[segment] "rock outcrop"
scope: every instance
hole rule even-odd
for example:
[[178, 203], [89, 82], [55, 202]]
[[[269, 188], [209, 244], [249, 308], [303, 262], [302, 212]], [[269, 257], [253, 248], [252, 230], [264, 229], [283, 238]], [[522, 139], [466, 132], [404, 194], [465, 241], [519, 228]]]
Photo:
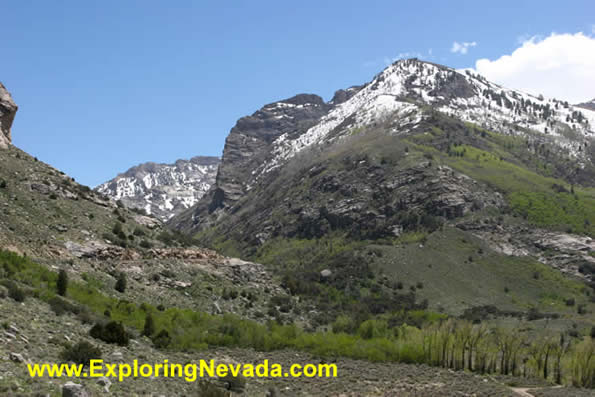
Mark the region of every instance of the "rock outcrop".
[[242, 196], [250, 187], [254, 177], [252, 171], [259, 165], [266, 161], [271, 151], [273, 142], [279, 137], [284, 134], [294, 137], [298, 137], [327, 113], [331, 106], [325, 103], [320, 96], [309, 94], [300, 94], [288, 99], [266, 105], [252, 115], [241, 118], [232, 129], [226, 140], [223, 156], [222, 165], [217, 175], [216, 188], [213, 194], [212, 208], [228, 207]]
[[10, 94], [2, 83], [0, 83], [0, 148], [7, 148], [11, 143], [11, 127], [18, 108], [18, 107], [14, 102]]

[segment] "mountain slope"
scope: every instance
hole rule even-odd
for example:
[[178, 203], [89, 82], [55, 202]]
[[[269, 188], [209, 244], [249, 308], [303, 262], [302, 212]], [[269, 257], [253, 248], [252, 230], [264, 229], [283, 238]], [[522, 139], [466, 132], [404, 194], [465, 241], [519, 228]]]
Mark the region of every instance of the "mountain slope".
[[582, 103], [575, 106], [580, 107], [585, 109], [595, 111], [595, 99], [592, 100], [584, 103]]
[[[372, 311], [395, 311], [404, 304], [389, 298], [399, 283], [412, 290], [415, 304], [460, 314], [475, 304], [497, 304], [501, 310], [547, 310], [550, 304], [565, 312], [563, 295], [583, 294], [577, 286], [557, 291], [553, 302], [544, 297], [560, 286], [559, 271], [589, 282], [594, 264], [595, 209], [593, 131], [595, 113], [578, 109], [558, 100], [538, 98], [488, 82], [479, 76], [416, 60], [395, 62], [366, 85], [354, 88], [344, 100], [316, 104], [323, 114], [305, 126], [287, 114], [274, 113], [270, 116], [287, 120], [283, 131], [248, 130], [249, 124], [231, 130], [220, 169], [228, 170], [196, 206], [171, 219], [170, 226], [196, 233], [201, 243], [229, 254], [253, 259], [267, 264], [282, 277], [287, 288], [324, 306], [330, 315], [345, 310], [358, 312], [360, 303]], [[527, 296], [519, 293], [532, 274], [547, 274]], [[266, 141], [259, 155], [236, 142]], [[294, 109], [284, 101], [263, 107], [255, 116], [270, 109]], [[514, 279], [515, 269], [523, 269], [521, 278]], [[244, 156], [229, 156], [231, 150]]]
[[[568, 156], [579, 164], [581, 169], [586, 165], [592, 165], [592, 148], [589, 144], [594, 136], [595, 112], [573, 107], [567, 103], [553, 99], [537, 98], [521, 92], [500, 87], [469, 71], [461, 72], [446, 67], [412, 59], [397, 62], [387, 68], [366, 85], [348, 90], [341, 103], [335, 99], [326, 104], [319, 98], [309, 101], [297, 96], [300, 100], [294, 104], [291, 99], [267, 105], [253, 115], [239, 120], [227, 138], [220, 172], [215, 185], [193, 214], [189, 211], [173, 220], [171, 224], [183, 230], [200, 230], [202, 222], [209, 224], [204, 212], [215, 213], [217, 218], [225, 214], [218, 210], [230, 207], [246, 192], [262, 181], [266, 181], [272, 172], [306, 149], [325, 151], [333, 144], [366, 128], [384, 123], [386, 135], [391, 136], [410, 134], [429, 120], [435, 112], [502, 134], [523, 137], [532, 145], [548, 144], [560, 157]], [[310, 118], [293, 114], [311, 108], [316, 110]], [[259, 142], [258, 149], [253, 151], [254, 142]], [[263, 129], [258, 123], [266, 124], [267, 128]]]
[[165, 221], [182, 211], [193, 206], [209, 189], [214, 182], [220, 160], [216, 157], [197, 156], [187, 160], [178, 160], [173, 164], [160, 164], [149, 162], [133, 167], [115, 178], [96, 187], [95, 190], [115, 200], [121, 200], [124, 205], [131, 208], [143, 209], [146, 213], [151, 214]]

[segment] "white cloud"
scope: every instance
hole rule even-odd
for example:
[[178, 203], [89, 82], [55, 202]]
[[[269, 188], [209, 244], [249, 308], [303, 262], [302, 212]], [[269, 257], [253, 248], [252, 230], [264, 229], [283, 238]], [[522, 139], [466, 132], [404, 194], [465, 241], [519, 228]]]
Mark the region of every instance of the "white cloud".
[[505, 55], [496, 60], [482, 59], [477, 60], [475, 67], [476, 71], [490, 80], [507, 87], [519, 89], [536, 95], [540, 94], [565, 100], [575, 103], [595, 98], [595, 38], [587, 36], [580, 32], [575, 34], [560, 34], [552, 33], [549, 37], [543, 38], [534, 37], [523, 42], [521, 46], [515, 50], [509, 55]]
[[456, 41], [454, 41], [451, 50], [452, 54], [453, 53], [467, 54], [469, 49], [469, 48], [474, 47], [478, 44], [474, 41], [475, 42], [464, 42], [460, 43]]

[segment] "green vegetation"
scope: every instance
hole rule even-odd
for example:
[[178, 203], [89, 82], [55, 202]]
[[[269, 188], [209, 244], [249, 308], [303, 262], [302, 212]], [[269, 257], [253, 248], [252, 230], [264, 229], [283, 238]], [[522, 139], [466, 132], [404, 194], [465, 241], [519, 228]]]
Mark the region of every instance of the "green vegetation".
[[149, 337], [151, 337], [155, 332], [155, 326], [153, 318], [151, 314], [152, 313], [147, 313], [146, 316], [144, 325], [142, 333], [142, 335]]
[[[473, 324], [469, 321], [449, 319], [422, 311], [397, 313], [368, 319], [360, 323], [357, 328], [344, 317], [336, 319], [336, 332], [306, 332], [293, 325], [281, 325], [271, 321], [264, 325], [229, 314], [217, 316], [185, 309], [172, 308], [160, 311], [148, 304], [138, 305], [106, 296], [90, 286], [72, 282], [68, 296], [97, 313], [109, 310], [113, 320], [106, 325], [96, 324], [91, 331], [91, 335], [111, 343], [127, 343], [128, 333], [121, 324], [141, 330], [146, 326], [148, 312], [154, 320], [155, 328], [161, 330], [154, 339], [156, 347], [180, 350], [204, 349], [209, 346], [235, 346], [266, 351], [290, 348], [309, 352], [324, 357], [344, 356], [372, 361], [394, 361], [408, 363], [422, 363], [456, 369], [465, 369], [478, 372], [540, 376], [554, 381], [567, 382], [580, 386], [591, 386], [595, 367], [588, 353], [595, 350], [595, 342], [587, 335], [579, 344], [554, 335], [532, 340], [522, 327], [513, 329], [491, 328], [484, 324]], [[0, 260], [5, 278], [9, 272], [12, 281], [27, 285], [39, 299], [49, 302], [54, 298], [58, 275], [45, 267], [11, 253], [0, 251]], [[96, 353], [87, 346], [79, 347], [68, 354], [79, 355], [78, 351], [90, 351], [94, 354], [80, 354], [80, 361], [85, 361]], [[419, 327], [408, 325], [407, 321], [414, 323], [416, 318], [421, 319]]]
[[89, 365], [90, 361], [96, 359], [100, 359], [102, 354], [100, 349], [94, 345], [86, 341], [80, 341], [72, 346], [68, 344], [64, 347], [64, 349], [61, 353], [61, 358], [65, 361], [71, 361], [75, 363], [85, 365]]
[[101, 323], [97, 323], [93, 326], [89, 332], [90, 336], [94, 338], [99, 339], [107, 343], [117, 344], [121, 346], [127, 346], [129, 342], [130, 337], [129, 333], [125, 330], [123, 326], [120, 322], [111, 321], [106, 324]]
[[63, 269], [62, 268], [59, 272], [58, 276], [57, 285], [57, 291], [58, 295], [63, 296], [65, 296], [67, 290], [68, 284], [68, 277], [67, 272]]
[[[484, 182], [496, 189], [506, 194], [513, 213], [536, 225], [567, 232], [579, 233], [595, 236], [595, 190], [591, 188], [573, 187], [563, 180], [545, 176], [509, 161], [512, 156], [504, 151], [506, 149], [496, 146], [498, 150], [492, 149], [488, 152], [469, 145], [460, 145], [456, 147], [449, 147], [448, 156], [443, 156], [443, 161], [454, 168], [479, 181]], [[422, 151], [429, 149], [419, 146]]]
[[115, 290], [121, 293], [124, 293], [126, 289], [127, 283], [126, 277], [125, 273], [121, 272], [118, 275], [117, 280], [115, 286]]

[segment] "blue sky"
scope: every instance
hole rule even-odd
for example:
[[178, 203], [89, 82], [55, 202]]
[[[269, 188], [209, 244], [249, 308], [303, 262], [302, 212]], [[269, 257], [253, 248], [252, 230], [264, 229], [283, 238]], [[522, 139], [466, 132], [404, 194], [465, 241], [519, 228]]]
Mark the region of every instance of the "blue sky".
[[593, 1], [501, 1], [497, 2], [455, 1], [237, 1], [230, 2], [184, 1], [32, 1], [22, 0], [2, 3], [0, 30], [0, 77], [20, 108], [13, 126], [13, 144], [93, 187], [134, 165], [145, 161], [168, 162], [197, 155], [220, 155], [229, 130], [240, 116], [250, 114], [265, 104], [303, 92], [316, 93], [328, 100], [337, 89], [367, 82], [395, 57], [418, 54], [432, 61], [458, 68], [473, 67], [479, 58], [495, 60], [514, 51], [530, 37], [543, 38], [554, 32], [595, 34], [595, 6]]

